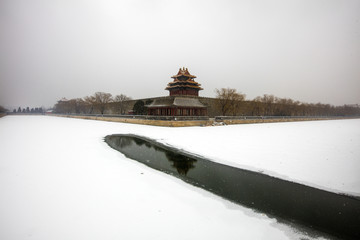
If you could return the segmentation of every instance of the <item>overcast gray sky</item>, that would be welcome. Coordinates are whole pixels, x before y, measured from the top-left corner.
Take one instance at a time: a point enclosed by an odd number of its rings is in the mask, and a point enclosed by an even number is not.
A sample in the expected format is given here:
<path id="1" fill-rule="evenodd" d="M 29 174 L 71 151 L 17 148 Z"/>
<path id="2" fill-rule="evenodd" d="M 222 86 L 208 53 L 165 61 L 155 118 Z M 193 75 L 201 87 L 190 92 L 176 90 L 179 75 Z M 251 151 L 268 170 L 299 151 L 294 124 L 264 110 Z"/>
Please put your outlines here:
<path id="1" fill-rule="evenodd" d="M 215 97 L 214 88 L 230 87 L 246 94 L 249 100 L 265 93 L 311 103 L 323 102 L 336 105 L 360 103 L 360 0 L 256 0 L 240 1 L 220 0 L 216 1 L 174 0 L 0 0 L 0 104 L 9 107 L 24 106 L 51 106 L 62 97 L 70 98 L 83 97 L 98 91 L 108 92 L 114 95 L 122 93 L 134 98 L 142 98 L 168 95 L 164 88 L 181 66 L 187 67 L 204 89 L 199 95 L 207 97 Z"/>

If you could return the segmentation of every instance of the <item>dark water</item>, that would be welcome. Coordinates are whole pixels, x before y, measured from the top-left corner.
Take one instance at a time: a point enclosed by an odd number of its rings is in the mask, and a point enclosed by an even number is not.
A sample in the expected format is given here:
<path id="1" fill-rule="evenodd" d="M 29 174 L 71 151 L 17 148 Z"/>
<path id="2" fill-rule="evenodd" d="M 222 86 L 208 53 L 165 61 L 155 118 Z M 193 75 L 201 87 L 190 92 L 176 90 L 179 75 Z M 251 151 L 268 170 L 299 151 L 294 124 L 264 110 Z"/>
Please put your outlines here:
<path id="1" fill-rule="evenodd" d="M 272 177 L 258 173 L 244 170 L 213 162 L 169 147 L 141 137 L 126 135 L 113 135 L 105 137 L 105 141 L 113 148 L 120 151 L 128 157 L 143 163 L 148 166 L 175 176 L 189 183 L 200 187 L 239 204 L 255 209 L 279 220 L 309 227 L 342 239 L 360 239 L 360 199 L 348 196 L 340 195 Z"/>

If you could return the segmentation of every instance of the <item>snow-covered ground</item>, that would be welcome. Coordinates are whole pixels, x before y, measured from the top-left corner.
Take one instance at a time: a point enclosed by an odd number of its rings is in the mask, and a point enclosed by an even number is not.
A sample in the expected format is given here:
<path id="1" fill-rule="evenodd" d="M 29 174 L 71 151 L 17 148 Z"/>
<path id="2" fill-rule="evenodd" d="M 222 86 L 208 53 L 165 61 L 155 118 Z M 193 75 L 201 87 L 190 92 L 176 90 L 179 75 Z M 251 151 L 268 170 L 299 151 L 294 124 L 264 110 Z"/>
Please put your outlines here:
<path id="1" fill-rule="evenodd" d="M 223 163 L 257 171 L 330 190 L 360 196 L 360 120 L 343 120 L 243 125 L 207 127 L 171 128 L 41 116 L 8 116 L 0 119 L 0 239 L 175 239 L 303 239 L 305 233 L 301 233 L 262 214 L 232 203 L 205 191 L 185 183 L 180 180 L 128 159 L 123 155 L 107 146 L 103 139 L 106 135 L 120 133 L 130 133 L 145 136 L 156 140 Z"/>

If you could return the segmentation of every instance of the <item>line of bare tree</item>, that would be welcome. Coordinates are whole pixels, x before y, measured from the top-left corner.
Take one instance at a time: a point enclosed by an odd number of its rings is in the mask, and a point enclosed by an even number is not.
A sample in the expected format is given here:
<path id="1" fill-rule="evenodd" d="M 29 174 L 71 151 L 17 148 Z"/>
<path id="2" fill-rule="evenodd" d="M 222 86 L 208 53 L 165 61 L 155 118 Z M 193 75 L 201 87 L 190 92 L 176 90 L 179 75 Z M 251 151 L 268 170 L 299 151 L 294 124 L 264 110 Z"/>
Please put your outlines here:
<path id="1" fill-rule="evenodd" d="M 329 104 L 315 103 L 317 104 L 309 103 L 304 103 L 287 98 L 280 98 L 273 95 L 264 94 L 263 96 L 259 96 L 252 100 L 245 100 L 246 95 L 231 88 L 222 88 L 220 89 L 216 89 L 217 107 L 223 116 L 237 116 L 241 115 L 250 116 L 360 116 L 360 105 L 356 104 L 351 105 L 335 106 Z"/>
<path id="2" fill-rule="evenodd" d="M 329 104 L 315 103 L 305 103 L 293 100 L 289 98 L 280 98 L 273 95 L 266 94 L 257 97 L 252 100 L 246 100 L 246 95 L 231 88 L 215 89 L 216 94 L 215 103 L 208 107 L 217 109 L 215 114 L 226 116 L 360 116 L 360 106 L 357 104 L 352 105 L 334 106 Z M 102 114 L 106 113 L 127 114 L 129 110 L 133 109 L 138 114 L 147 114 L 143 112 L 136 111 L 134 103 L 131 98 L 123 94 L 117 95 L 114 97 L 109 93 L 97 92 L 92 95 L 83 98 L 69 99 L 60 99 L 54 107 L 54 112 L 67 114 L 71 113 L 80 114 Z"/>
<path id="3" fill-rule="evenodd" d="M 81 98 L 77 98 L 68 100 L 64 98 L 60 100 L 55 104 L 54 109 L 54 113 L 63 113 L 67 114 L 71 113 L 82 114 L 92 114 L 97 113 L 104 114 L 106 111 L 111 110 L 111 112 L 119 114 L 126 114 L 126 101 L 131 100 L 131 98 L 123 94 L 117 95 L 114 97 L 109 93 L 101 92 L 97 92 L 92 95 Z"/>

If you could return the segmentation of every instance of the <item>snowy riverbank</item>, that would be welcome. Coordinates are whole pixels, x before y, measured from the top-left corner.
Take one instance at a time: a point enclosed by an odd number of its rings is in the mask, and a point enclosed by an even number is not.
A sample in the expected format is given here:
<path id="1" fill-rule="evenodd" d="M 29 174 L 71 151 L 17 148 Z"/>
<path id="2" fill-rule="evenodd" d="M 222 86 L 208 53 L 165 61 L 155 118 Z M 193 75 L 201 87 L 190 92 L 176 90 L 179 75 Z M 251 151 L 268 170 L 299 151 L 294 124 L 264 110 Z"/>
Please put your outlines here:
<path id="1" fill-rule="evenodd" d="M 163 143 L 168 144 L 205 157 L 214 161 L 245 169 L 262 172 L 269 175 L 338 193 L 360 196 L 360 119 L 351 119 L 347 120 L 336 120 L 258 124 L 236 125 L 212 128 L 198 128 L 170 129 L 164 135 L 156 134 L 149 136 Z"/>
<path id="2" fill-rule="evenodd" d="M 145 136 L 156 140 L 217 161 L 305 183 L 338 192 L 360 195 L 359 177 L 360 167 L 359 160 L 360 152 L 360 120 L 347 120 L 283 123 L 213 127 L 169 128 L 41 116 L 8 116 L 0 119 L 0 148 L 1 152 L 0 169 L 0 239 L 182 239 L 240 239 L 297 239 L 304 238 L 304 233 L 300 233 L 286 225 L 280 224 L 264 215 L 222 199 L 207 192 L 189 185 L 177 179 L 149 168 L 126 158 L 103 142 L 103 136 L 118 133 L 130 133 Z"/>

